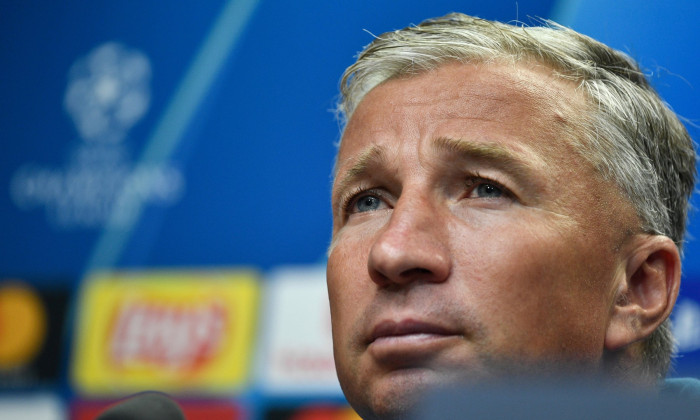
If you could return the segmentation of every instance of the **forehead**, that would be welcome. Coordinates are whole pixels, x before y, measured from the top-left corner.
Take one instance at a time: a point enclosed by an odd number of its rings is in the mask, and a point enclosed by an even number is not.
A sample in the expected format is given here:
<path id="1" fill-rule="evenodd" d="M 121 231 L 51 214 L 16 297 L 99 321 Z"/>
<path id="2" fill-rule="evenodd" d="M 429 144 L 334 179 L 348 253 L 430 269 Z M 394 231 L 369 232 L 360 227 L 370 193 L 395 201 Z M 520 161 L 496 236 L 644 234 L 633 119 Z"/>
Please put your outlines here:
<path id="1" fill-rule="evenodd" d="M 338 156 L 337 168 L 341 169 L 370 146 L 383 143 L 395 147 L 409 140 L 430 141 L 440 137 L 456 138 L 468 131 L 471 141 L 488 141 L 497 135 L 511 148 L 535 151 L 544 159 L 552 158 L 559 162 L 562 152 L 572 157 L 579 149 L 583 116 L 589 107 L 583 95 L 572 83 L 556 77 L 550 68 L 539 65 L 506 63 L 472 64 L 451 63 L 420 75 L 389 80 L 371 90 L 360 103 L 348 123 L 344 132 Z"/>
<path id="2" fill-rule="evenodd" d="M 494 172 L 505 174 L 523 188 L 533 205 L 543 211 L 559 215 L 589 229 L 597 229 L 601 216 L 608 220 L 598 236 L 616 235 L 617 228 L 638 224 L 633 208 L 614 182 L 605 179 L 584 156 L 586 145 L 583 132 L 592 106 L 573 82 L 558 78 L 549 67 L 524 63 L 493 63 L 488 64 L 449 64 L 416 76 L 388 80 L 371 90 L 359 104 L 344 130 L 337 159 L 332 195 L 335 235 L 343 227 L 342 204 L 352 191 L 386 185 L 399 192 L 405 184 L 447 185 L 451 177 L 476 168 L 478 175 L 488 175 Z M 444 139 L 452 140 L 456 156 L 444 154 Z"/>

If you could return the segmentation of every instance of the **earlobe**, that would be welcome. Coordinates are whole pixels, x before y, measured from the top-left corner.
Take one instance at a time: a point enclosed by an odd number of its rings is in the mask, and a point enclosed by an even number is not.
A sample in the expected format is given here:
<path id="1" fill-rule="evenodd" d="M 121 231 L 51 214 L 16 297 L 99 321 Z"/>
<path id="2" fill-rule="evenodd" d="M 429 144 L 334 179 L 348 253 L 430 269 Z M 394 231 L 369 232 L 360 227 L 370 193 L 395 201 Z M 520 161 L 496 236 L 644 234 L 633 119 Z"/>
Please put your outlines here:
<path id="1" fill-rule="evenodd" d="M 676 300 L 680 284 L 680 254 L 675 244 L 670 238 L 659 235 L 649 235 L 643 234 L 631 239 L 632 249 L 627 258 L 624 276 L 618 283 L 618 288 L 605 338 L 605 349 L 612 351 L 617 350 L 647 337 L 670 315 Z"/>

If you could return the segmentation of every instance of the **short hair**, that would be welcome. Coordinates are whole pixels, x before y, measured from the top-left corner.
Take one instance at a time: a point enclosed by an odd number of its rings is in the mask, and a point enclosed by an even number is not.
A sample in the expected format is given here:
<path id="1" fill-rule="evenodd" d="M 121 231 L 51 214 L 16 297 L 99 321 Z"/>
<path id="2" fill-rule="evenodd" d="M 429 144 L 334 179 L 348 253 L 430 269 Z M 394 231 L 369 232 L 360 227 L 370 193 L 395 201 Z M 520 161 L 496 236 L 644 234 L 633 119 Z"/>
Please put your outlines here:
<path id="1" fill-rule="evenodd" d="M 682 251 L 689 199 L 694 189 L 696 156 L 692 141 L 685 127 L 651 86 L 635 61 L 625 54 L 591 38 L 549 21 L 540 26 L 511 25 L 477 18 L 457 13 L 452 13 L 442 17 L 427 20 L 417 25 L 380 35 L 360 52 L 355 63 L 346 70 L 341 80 L 338 114 L 344 126 L 364 96 L 376 86 L 390 79 L 417 75 L 451 62 L 480 63 L 508 60 L 515 62 L 537 62 L 548 66 L 560 77 L 578 84 L 590 104 L 590 112 L 583 116 L 583 141 L 578 146 L 582 157 L 591 163 L 604 178 L 615 182 L 635 209 L 644 232 L 670 237 Z M 668 371 L 673 349 L 670 321 L 666 321 L 643 342 L 641 369 L 645 375 L 661 379 Z"/>

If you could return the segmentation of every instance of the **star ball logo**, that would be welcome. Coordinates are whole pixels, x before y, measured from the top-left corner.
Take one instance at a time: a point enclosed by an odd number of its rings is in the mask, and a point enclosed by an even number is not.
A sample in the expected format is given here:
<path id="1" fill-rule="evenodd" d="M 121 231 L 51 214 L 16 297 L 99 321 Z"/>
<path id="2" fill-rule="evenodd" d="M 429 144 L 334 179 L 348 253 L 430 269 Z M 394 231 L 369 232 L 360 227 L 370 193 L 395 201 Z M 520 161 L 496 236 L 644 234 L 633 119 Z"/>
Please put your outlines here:
<path id="1" fill-rule="evenodd" d="M 72 118 L 79 133 L 84 141 L 114 143 L 121 141 L 131 127 L 142 118 L 148 109 L 150 101 L 150 87 L 151 69 L 149 60 L 142 52 L 128 49 L 117 43 L 111 42 L 98 47 L 86 57 L 77 61 L 70 70 L 69 81 L 65 96 L 64 105 L 66 110 Z"/>
<path id="2" fill-rule="evenodd" d="M 49 224 L 61 230 L 76 228 L 100 228 L 110 224 L 116 227 L 130 226 L 136 219 L 141 204 L 173 205 L 182 196 L 185 182 L 181 170 L 169 163 L 136 165 L 132 158 L 127 139 L 129 131 L 147 114 L 151 100 L 150 83 L 152 74 L 150 61 L 145 54 L 115 42 L 108 42 L 96 48 L 84 57 L 78 59 L 70 69 L 63 105 L 74 124 L 81 141 L 71 152 L 68 160 L 63 166 L 51 167 L 32 162 L 23 165 L 15 171 L 10 184 L 10 192 L 13 203 L 21 210 L 28 211 L 43 207 Z"/>

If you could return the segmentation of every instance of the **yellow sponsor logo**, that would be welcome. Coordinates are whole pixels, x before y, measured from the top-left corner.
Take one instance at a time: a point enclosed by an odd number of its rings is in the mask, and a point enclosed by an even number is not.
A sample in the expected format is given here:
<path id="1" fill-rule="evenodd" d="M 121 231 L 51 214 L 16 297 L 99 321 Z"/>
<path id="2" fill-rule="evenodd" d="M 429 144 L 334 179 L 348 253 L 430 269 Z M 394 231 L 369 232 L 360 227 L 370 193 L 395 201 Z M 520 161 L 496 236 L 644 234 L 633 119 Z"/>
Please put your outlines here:
<path id="1" fill-rule="evenodd" d="M 228 272 L 183 271 L 179 272 L 149 272 L 94 275 L 86 282 L 79 313 L 73 375 L 76 385 L 86 393 L 99 394 L 136 392 L 145 389 L 157 389 L 170 392 L 207 393 L 230 392 L 243 386 L 247 380 L 254 335 L 259 288 L 256 276 L 250 272 Z"/>

